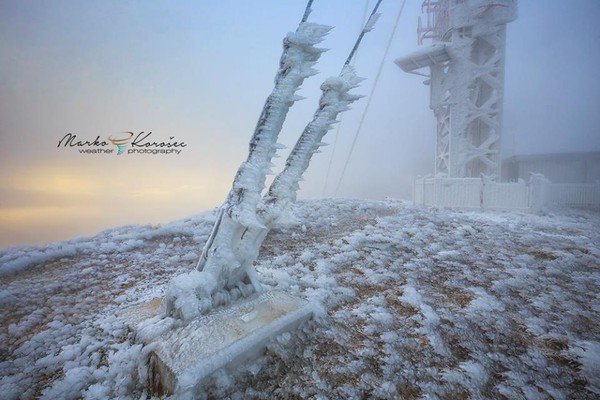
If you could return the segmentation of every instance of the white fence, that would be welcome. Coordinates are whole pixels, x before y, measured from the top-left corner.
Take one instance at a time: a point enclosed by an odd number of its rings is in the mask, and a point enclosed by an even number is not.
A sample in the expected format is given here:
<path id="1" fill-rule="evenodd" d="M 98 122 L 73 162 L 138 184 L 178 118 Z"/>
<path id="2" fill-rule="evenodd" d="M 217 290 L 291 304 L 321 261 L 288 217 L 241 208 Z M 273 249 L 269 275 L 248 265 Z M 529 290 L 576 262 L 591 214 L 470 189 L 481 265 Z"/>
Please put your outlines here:
<path id="1" fill-rule="evenodd" d="M 540 175 L 533 175 L 529 183 L 522 181 L 515 183 L 500 183 L 485 179 L 471 178 L 425 178 L 414 180 L 413 199 L 416 204 L 453 208 L 470 209 L 511 210 L 536 211 L 547 205 L 589 206 L 600 207 L 600 184 L 591 185 L 579 184 L 553 184 Z"/>
<path id="2" fill-rule="evenodd" d="M 524 182 L 512 183 L 499 183 L 491 181 L 486 182 L 482 181 L 482 189 L 483 197 L 482 208 L 499 210 L 518 209 L 524 210 L 531 207 L 531 198 L 532 194 L 528 187 Z"/>
<path id="3" fill-rule="evenodd" d="M 481 203 L 480 190 L 481 180 L 475 179 L 424 179 L 415 181 L 415 202 L 427 205 L 436 205 L 444 207 L 479 208 Z"/>
<path id="4" fill-rule="evenodd" d="M 600 184 L 550 184 L 548 203 L 554 205 L 585 206 L 600 206 Z"/>

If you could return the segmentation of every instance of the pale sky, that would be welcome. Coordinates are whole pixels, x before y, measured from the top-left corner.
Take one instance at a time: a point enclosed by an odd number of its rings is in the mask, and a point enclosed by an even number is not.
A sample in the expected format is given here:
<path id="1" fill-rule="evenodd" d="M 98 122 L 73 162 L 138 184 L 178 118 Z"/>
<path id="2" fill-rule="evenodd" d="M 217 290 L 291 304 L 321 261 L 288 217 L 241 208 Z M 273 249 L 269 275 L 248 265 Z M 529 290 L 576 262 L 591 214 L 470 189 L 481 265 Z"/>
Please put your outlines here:
<path id="1" fill-rule="evenodd" d="M 305 7 L 305 0 L 213 1 L 54 1 L 2 0 L 0 4 L 0 245 L 37 244 L 95 234 L 99 230 L 129 223 L 160 223 L 182 218 L 219 206 L 228 192 L 236 169 L 246 156 L 248 143 L 265 99 L 271 91 L 285 33 L 295 29 Z M 508 25 L 503 146 L 505 155 L 569 151 L 600 151 L 600 85 L 597 73 L 600 57 L 600 0 L 521 0 L 518 19 Z M 422 0 L 407 0 L 391 50 L 347 171 L 337 196 L 367 198 L 410 198 L 413 177 L 433 172 L 435 122 L 429 107 L 429 91 L 422 78 L 402 72 L 392 61 L 417 49 L 416 26 Z M 365 0 L 316 0 L 310 21 L 335 26 L 322 46 L 332 49 L 323 55 L 317 69 L 322 73 L 307 80 L 299 94 L 308 98 L 293 106 L 279 141 L 291 147 L 316 108 L 320 83 L 329 75 L 337 75 L 362 22 Z M 153 138 L 187 143 L 181 154 L 79 154 L 76 149 L 57 147 L 58 141 L 69 132 L 86 141 L 126 132 L 152 132 Z M 343 116 L 326 191 L 322 191 L 334 145 L 315 157 L 303 182 L 300 197 L 332 196 L 366 102 L 364 98 Z M 355 64 L 359 75 L 368 78 L 356 92 L 369 94 L 401 1 L 384 0 L 377 29 L 366 37 Z M 283 152 L 275 171 L 279 170 L 287 153 Z M 324 139 L 333 144 L 336 130 Z"/>

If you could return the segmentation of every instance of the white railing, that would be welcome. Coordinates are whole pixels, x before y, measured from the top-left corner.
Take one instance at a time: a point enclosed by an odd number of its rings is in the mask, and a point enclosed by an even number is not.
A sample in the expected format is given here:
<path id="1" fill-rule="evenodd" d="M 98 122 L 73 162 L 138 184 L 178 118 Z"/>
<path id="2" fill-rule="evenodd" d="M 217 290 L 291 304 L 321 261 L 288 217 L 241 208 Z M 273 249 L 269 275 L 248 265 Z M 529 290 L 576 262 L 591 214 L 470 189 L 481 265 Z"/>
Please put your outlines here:
<path id="1" fill-rule="evenodd" d="M 600 184 L 551 184 L 550 186 L 548 202 L 549 204 L 558 205 L 581 206 L 600 206 Z"/>
<path id="2" fill-rule="evenodd" d="M 483 192 L 482 208 L 498 210 L 512 210 L 516 209 L 523 210 L 529 209 L 531 205 L 530 199 L 531 195 L 529 188 L 524 182 L 510 183 L 500 183 L 489 181 L 483 181 L 483 185 L 482 194 Z"/>
<path id="3" fill-rule="evenodd" d="M 414 181 L 413 198 L 415 203 L 424 205 L 465 209 L 510 210 L 537 211 L 548 205 L 585 206 L 600 207 L 600 184 L 553 184 L 541 175 L 532 175 L 530 182 L 526 183 L 521 180 L 515 183 L 500 183 L 485 179 L 473 178 L 421 178 Z"/>

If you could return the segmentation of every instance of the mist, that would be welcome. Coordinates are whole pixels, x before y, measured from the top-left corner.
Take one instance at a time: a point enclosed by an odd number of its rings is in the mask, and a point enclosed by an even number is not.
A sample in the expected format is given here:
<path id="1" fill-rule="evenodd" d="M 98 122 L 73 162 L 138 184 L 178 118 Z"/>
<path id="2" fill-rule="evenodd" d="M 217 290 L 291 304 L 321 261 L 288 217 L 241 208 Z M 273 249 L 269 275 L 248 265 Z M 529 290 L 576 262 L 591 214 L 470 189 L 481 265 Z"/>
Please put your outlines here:
<path id="1" fill-rule="evenodd" d="M 249 141 L 265 99 L 271 90 L 284 35 L 295 28 L 304 9 L 305 1 L 268 2 L 138 2 L 4 1 L 0 5 L 0 118 L 0 246 L 44 243 L 97 232 L 116 225 L 160 223 L 186 217 L 219 206 L 226 196 L 238 166 L 245 158 Z M 600 84 L 595 73 L 599 59 L 600 3 L 593 0 L 519 2 L 519 18 L 507 26 L 504 123 L 502 143 L 503 155 L 600 151 L 597 109 L 600 99 Z M 301 186 L 300 197 L 410 198 L 413 178 L 433 172 L 435 144 L 435 120 L 429 106 L 429 87 L 422 84 L 425 78 L 405 73 L 392 61 L 417 49 L 416 30 L 421 1 L 408 1 L 402 13 L 400 23 L 350 159 L 348 155 L 367 102 L 364 98 L 342 117 L 341 123 L 324 138 L 331 145 L 314 158 Z M 307 98 L 292 107 L 279 141 L 291 148 L 317 106 L 320 84 L 326 77 L 338 74 L 363 20 L 365 2 L 330 1 L 316 2 L 310 21 L 336 26 L 322 46 L 330 49 L 317 65 L 321 73 L 306 82 L 299 94 Z M 85 140 L 126 132 L 150 132 L 159 140 L 177 140 L 187 143 L 181 154 L 89 155 L 56 145 L 67 132 Z M 369 94 L 401 2 L 384 2 L 376 29 L 365 38 L 355 64 L 358 74 L 366 79 L 356 93 Z M 287 154 L 284 150 L 273 171 L 279 172 Z"/>

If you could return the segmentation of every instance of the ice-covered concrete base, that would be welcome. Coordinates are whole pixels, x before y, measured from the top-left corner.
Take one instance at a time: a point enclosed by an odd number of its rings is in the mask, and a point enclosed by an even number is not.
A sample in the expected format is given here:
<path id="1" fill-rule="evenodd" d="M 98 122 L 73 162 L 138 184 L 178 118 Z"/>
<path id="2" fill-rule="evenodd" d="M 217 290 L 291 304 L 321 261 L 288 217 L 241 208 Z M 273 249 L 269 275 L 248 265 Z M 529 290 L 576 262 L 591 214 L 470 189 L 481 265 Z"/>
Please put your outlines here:
<path id="1" fill-rule="evenodd" d="M 147 328 L 139 327 L 141 335 L 136 335 L 150 348 L 148 382 L 152 392 L 158 395 L 177 395 L 177 397 L 193 396 L 205 378 L 215 371 L 223 368 L 236 367 L 261 355 L 271 339 L 280 334 L 297 328 L 301 323 L 312 318 L 316 307 L 307 301 L 279 291 L 271 291 L 257 294 L 194 320 L 184 326 L 168 329 L 162 334 L 149 337 L 142 332 Z"/>

